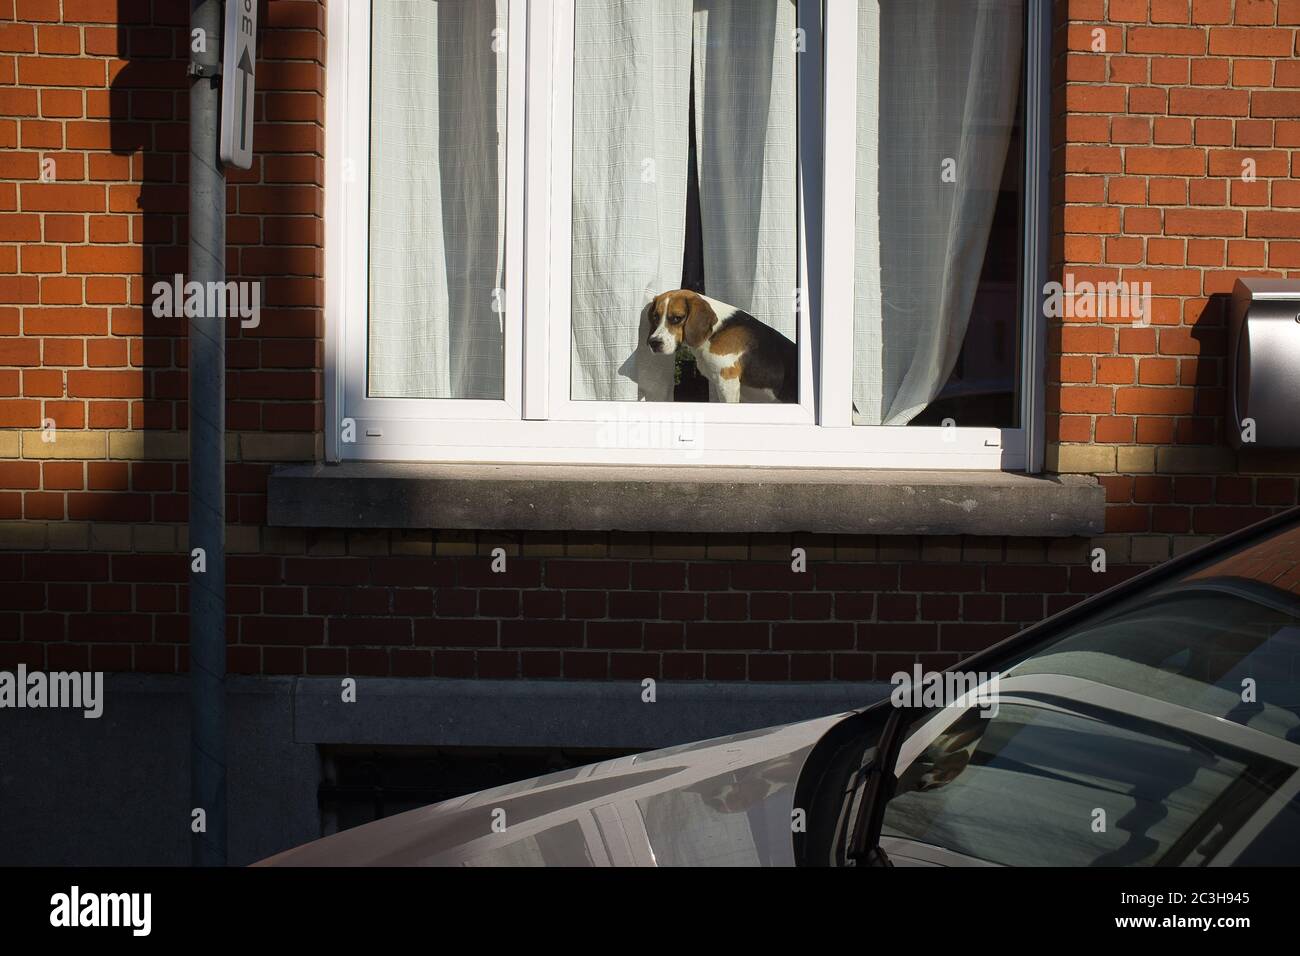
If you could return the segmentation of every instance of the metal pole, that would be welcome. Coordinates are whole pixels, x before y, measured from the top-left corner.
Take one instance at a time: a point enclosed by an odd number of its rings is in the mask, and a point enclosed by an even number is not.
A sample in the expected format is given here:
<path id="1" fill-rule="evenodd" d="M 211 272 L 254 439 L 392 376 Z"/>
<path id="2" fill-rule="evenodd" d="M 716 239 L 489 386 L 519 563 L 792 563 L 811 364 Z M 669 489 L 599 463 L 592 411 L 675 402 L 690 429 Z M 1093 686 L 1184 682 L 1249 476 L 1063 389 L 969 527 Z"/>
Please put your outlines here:
<path id="1" fill-rule="evenodd" d="M 189 360 L 189 620 L 191 703 L 191 810 L 203 809 L 207 832 L 195 832 L 191 821 L 191 857 L 193 866 L 226 865 L 226 725 L 225 692 L 226 636 L 224 527 L 225 318 L 204 315 L 214 298 L 204 294 L 205 307 L 188 322 Z M 189 217 L 189 279 L 211 289 L 208 283 L 225 281 L 226 190 L 224 172 L 217 157 L 220 115 L 218 67 L 222 56 L 222 0 L 191 0 L 191 41 L 202 30 L 202 51 L 192 51 L 190 100 Z M 201 565 L 194 549 L 202 549 Z"/>

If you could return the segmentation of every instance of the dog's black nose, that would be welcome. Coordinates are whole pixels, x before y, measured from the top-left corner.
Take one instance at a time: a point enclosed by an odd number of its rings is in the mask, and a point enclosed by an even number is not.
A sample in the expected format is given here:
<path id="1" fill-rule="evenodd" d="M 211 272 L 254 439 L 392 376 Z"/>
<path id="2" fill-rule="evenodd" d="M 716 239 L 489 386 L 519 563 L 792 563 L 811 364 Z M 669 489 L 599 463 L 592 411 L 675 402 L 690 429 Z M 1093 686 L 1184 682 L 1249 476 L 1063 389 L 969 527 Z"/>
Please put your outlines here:
<path id="1" fill-rule="evenodd" d="M 660 341 L 656 339 L 652 339 L 648 341 L 648 346 L 652 352 L 659 353 L 664 350 Z"/>

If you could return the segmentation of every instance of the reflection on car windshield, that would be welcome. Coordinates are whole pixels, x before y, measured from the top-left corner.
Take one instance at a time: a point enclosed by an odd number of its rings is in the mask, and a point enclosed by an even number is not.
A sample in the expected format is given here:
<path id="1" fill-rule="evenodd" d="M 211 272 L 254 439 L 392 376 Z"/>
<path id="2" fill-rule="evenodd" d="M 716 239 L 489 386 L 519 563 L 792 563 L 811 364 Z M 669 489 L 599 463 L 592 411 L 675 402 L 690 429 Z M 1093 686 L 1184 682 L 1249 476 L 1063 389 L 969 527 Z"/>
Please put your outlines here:
<path id="1" fill-rule="evenodd" d="M 992 862 L 1022 865 L 1135 865 L 1228 862 L 1254 852 L 1266 837 L 1295 840 L 1300 832 L 1300 806 L 1295 799 L 1300 742 L 1300 528 L 1255 544 L 1106 608 L 1002 666 L 996 713 L 978 707 L 929 711 L 915 721 L 901 758 L 898 793 L 887 808 L 884 833 Z"/>

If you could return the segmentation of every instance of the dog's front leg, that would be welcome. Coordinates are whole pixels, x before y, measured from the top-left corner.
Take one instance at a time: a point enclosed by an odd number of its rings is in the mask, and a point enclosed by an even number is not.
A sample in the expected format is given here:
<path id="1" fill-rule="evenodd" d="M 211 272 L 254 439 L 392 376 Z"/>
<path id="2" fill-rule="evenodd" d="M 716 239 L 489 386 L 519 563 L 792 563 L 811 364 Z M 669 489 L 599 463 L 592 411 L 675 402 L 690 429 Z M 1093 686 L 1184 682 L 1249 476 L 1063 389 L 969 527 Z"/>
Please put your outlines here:
<path id="1" fill-rule="evenodd" d="M 722 377 L 718 381 L 717 387 L 721 396 L 721 400 L 727 403 L 739 403 L 741 387 L 739 377 L 730 378 Z"/>

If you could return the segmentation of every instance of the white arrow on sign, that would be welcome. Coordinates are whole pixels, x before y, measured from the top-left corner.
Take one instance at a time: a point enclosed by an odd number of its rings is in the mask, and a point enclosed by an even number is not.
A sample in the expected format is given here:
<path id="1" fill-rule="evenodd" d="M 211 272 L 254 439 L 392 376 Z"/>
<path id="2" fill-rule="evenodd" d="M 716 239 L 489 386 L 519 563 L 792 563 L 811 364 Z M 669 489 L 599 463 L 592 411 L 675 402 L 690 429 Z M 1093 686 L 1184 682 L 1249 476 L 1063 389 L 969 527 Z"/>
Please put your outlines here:
<path id="1" fill-rule="evenodd" d="M 257 21 L 257 0 L 226 0 L 223 53 L 220 142 L 220 159 L 224 164 L 243 169 L 251 168 L 254 106 L 254 63 Z"/>

